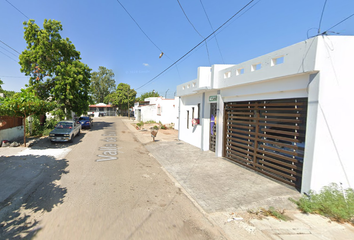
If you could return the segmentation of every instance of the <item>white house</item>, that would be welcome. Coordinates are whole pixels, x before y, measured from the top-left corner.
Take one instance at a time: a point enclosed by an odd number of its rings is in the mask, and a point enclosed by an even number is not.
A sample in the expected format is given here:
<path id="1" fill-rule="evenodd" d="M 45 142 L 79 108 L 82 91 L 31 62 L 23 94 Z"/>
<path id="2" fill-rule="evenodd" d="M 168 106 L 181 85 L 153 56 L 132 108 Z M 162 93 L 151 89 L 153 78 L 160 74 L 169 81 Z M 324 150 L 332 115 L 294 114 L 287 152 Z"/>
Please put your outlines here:
<path id="1" fill-rule="evenodd" d="M 99 103 L 95 105 L 89 105 L 89 111 L 86 113 L 89 115 L 93 115 L 94 117 L 105 116 L 116 116 L 117 114 L 117 108 L 112 106 L 113 105 L 108 105 L 103 103 Z"/>
<path id="2" fill-rule="evenodd" d="M 180 103 L 179 118 L 179 138 L 204 150 L 215 151 L 216 156 L 223 157 L 295 187 L 305 193 L 311 189 L 316 191 L 331 183 L 343 184 L 344 188 L 354 188 L 354 162 L 351 150 L 354 130 L 351 124 L 354 118 L 352 107 L 354 100 L 354 85 L 352 69 L 354 62 L 354 36 L 333 36 L 321 35 L 296 44 L 236 65 L 216 65 L 198 68 L 198 78 L 180 85 L 176 88 Z"/>
<path id="3" fill-rule="evenodd" d="M 178 98 L 172 99 L 166 99 L 163 97 L 149 97 L 151 98 L 146 98 L 143 104 L 135 103 L 134 108 L 134 113 L 137 120 L 145 122 L 150 121 L 160 122 L 163 124 L 169 124 L 173 123 L 176 127 L 178 108 Z"/>

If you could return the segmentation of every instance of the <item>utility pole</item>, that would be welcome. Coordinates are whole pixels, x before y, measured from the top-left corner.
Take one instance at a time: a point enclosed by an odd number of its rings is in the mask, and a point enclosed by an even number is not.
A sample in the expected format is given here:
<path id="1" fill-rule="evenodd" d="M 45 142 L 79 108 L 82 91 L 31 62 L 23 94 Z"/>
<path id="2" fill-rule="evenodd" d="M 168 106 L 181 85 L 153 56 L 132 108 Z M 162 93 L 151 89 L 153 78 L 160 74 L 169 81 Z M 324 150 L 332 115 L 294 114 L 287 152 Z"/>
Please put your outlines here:
<path id="1" fill-rule="evenodd" d="M 128 118 L 130 121 L 130 115 L 129 102 L 129 98 L 130 88 L 128 91 Z"/>
<path id="2" fill-rule="evenodd" d="M 169 88 L 165 93 L 165 98 L 166 100 L 167 93 L 169 90 Z"/>

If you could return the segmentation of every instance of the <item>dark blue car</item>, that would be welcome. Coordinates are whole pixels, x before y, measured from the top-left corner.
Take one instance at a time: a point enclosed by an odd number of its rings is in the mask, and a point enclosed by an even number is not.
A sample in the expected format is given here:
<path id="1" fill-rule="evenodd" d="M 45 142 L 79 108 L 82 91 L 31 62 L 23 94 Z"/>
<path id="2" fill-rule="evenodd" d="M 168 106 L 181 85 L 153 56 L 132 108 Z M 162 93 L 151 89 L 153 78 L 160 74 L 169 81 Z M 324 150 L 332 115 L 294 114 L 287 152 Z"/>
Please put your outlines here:
<path id="1" fill-rule="evenodd" d="M 78 122 L 80 122 L 82 130 L 84 128 L 88 128 L 91 129 L 93 125 L 93 122 L 91 118 L 89 117 L 83 116 L 85 117 L 80 117 L 78 120 Z"/>

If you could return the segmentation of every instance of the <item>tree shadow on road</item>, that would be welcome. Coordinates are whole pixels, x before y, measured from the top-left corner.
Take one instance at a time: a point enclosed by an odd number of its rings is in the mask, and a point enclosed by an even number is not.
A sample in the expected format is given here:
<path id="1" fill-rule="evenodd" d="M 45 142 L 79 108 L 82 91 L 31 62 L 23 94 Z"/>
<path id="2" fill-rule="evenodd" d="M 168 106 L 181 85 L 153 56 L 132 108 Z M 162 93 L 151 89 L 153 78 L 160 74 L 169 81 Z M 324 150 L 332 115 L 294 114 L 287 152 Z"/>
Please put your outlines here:
<path id="1" fill-rule="evenodd" d="M 61 179 L 62 175 L 68 173 L 66 170 L 68 163 L 67 159 L 57 160 L 53 157 L 47 156 L 26 155 L 22 156 L 1 157 L 0 163 L 0 239 L 30 239 L 40 230 L 39 221 L 36 213 L 50 212 L 56 206 L 62 204 L 68 189 L 58 186 L 57 181 Z"/>

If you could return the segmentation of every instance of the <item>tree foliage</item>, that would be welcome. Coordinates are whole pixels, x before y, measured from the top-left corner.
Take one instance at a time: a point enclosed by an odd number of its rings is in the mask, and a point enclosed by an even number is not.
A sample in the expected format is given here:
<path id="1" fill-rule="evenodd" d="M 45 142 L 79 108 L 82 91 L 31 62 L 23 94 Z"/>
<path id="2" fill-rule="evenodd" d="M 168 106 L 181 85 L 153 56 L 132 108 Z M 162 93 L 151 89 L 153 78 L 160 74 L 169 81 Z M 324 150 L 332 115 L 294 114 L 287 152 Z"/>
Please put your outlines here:
<path id="1" fill-rule="evenodd" d="M 113 71 L 102 66 L 99 66 L 98 72 L 93 72 L 92 75 L 90 88 L 91 86 L 91 92 L 93 96 L 93 100 L 97 103 L 101 103 L 104 102 L 104 98 L 107 96 L 111 93 L 115 91 L 116 87 L 115 81 L 114 79 L 114 75 Z"/>
<path id="2" fill-rule="evenodd" d="M 58 21 L 45 19 L 43 25 L 43 29 L 40 29 L 38 25 L 32 19 L 24 23 L 24 37 L 28 47 L 21 53 L 20 58 L 21 72 L 25 73 L 26 76 L 30 76 L 29 85 L 34 87 L 37 95 L 40 99 L 45 100 L 50 99 L 57 102 L 63 112 L 68 111 L 74 111 L 79 115 L 88 109 L 90 99 L 89 94 L 90 79 L 91 75 L 89 67 L 81 62 L 80 53 L 68 38 L 63 39 L 59 33 L 62 29 L 62 24 Z"/>
<path id="3" fill-rule="evenodd" d="M 20 117 L 24 119 L 29 116 L 34 115 L 38 115 L 43 114 L 52 110 L 58 106 L 55 102 L 49 102 L 38 98 L 32 88 L 25 89 L 27 90 L 21 89 L 21 93 L 15 93 L 11 98 L 7 97 L 0 100 L 0 115 L 5 116 L 9 116 Z M 24 125 L 24 133 L 26 132 L 25 125 L 25 121 L 23 121 Z M 24 142 L 26 145 L 25 133 L 24 135 Z"/>
<path id="4" fill-rule="evenodd" d="M 125 83 L 119 83 L 117 87 L 116 91 L 110 94 L 106 97 L 104 102 L 107 103 L 111 102 L 113 105 L 118 106 L 119 109 L 123 110 L 127 110 L 128 108 L 128 102 L 129 104 L 129 108 L 133 106 L 135 101 L 137 92 L 133 89 L 130 89 L 130 85 Z"/>
<path id="5" fill-rule="evenodd" d="M 154 90 L 150 92 L 148 92 L 141 94 L 141 96 L 137 98 L 137 101 L 143 101 L 147 98 L 152 97 L 158 97 L 160 96 L 158 92 L 155 92 Z"/>
<path id="6" fill-rule="evenodd" d="M 11 97 L 16 93 L 13 91 L 8 91 L 4 89 L 3 89 L 1 85 L 2 85 L 4 84 L 2 80 L 0 78 L 0 93 L 4 93 L 5 97 Z"/>

